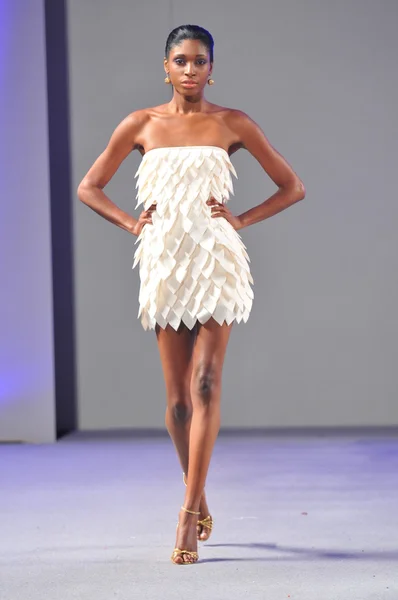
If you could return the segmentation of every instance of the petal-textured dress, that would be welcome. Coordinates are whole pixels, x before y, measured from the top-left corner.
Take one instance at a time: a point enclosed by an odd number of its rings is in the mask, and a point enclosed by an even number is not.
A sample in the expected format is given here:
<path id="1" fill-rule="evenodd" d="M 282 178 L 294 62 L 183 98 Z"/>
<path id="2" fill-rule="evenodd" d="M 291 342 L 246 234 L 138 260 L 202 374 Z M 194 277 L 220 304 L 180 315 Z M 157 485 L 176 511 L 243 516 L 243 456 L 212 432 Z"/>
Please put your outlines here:
<path id="1" fill-rule="evenodd" d="M 241 237 L 231 224 L 223 217 L 212 217 L 211 207 L 205 203 L 212 196 L 220 202 L 227 202 L 233 190 L 231 172 L 237 176 L 227 151 L 218 146 L 177 146 L 156 148 L 145 153 L 136 173 L 138 193 L 136 209 L 141 203 L 146 211 L 154 202 L 156 207 L 152 214 L 152 224 L 145 224 L 135 243 L 139 245 L 134 254 L 133 269 L 139 262 L 140 282 L 138 317 L 145 329 L 154 329 L 157 322 L 163 329 L 170 324 L 176 331 L 182 322 L 191 330 L 197 321 L 203 324 L 212 317 L 221 325 L 224 321 L 229 325 L 233 320 L 246 322 L 251 311 L 254 294 L 250 285 L 253 281 L 248 264 L 250 260 Z"/>

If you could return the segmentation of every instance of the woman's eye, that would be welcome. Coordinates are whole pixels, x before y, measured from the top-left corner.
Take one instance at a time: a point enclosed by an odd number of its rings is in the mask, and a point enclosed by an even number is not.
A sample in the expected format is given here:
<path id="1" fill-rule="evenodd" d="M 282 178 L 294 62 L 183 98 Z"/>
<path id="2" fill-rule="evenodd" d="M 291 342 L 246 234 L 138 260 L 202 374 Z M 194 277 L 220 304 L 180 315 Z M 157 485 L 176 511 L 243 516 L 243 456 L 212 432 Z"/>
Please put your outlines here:
<path id="1" fill-rule="evenodd" d="M 207 61 L 204 59 L 199 59 L 196 63 L 202 66 L 205 65 Z M 180 65 L 184 63 L 185 62 L 184 59 L 178 58 L 174 60 L 176 61 L 175 62 Z"/>

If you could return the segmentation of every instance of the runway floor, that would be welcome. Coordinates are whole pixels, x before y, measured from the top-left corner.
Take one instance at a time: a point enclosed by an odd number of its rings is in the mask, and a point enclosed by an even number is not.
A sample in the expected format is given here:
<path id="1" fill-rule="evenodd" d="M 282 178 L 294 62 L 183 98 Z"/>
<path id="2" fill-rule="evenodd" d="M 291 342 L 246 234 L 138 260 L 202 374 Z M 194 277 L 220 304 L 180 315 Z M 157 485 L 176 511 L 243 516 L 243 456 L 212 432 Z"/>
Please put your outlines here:
<path id="1" fill-rule="evenodd" d="M 398 600 L 398 432 L 380 433 L 275 434 L 269 433 L 219 434 L 205 490 L 215 523 L 210 541 L 199 544 L 199 561 L 196 565 L 176 566 L 169 559 L 174 546 L 177 517 L 185 489 L 173 447 L 168 437 L 136 435 L 132 433 L 72 434 L 51 445 L 0 445 L 0 600 L 42 600 L 185 599 L 234 600 L 245 596 L 249 600 Z"/>

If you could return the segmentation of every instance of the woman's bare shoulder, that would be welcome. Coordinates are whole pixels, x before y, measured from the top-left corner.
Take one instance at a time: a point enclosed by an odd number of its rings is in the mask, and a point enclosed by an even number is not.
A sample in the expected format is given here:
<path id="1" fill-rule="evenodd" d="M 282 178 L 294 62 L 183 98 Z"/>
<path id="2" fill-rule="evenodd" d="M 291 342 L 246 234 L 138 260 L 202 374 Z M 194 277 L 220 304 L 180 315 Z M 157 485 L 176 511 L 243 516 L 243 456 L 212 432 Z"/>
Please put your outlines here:
<path id="1" fill-rule="evenodd" d="M 239 109 L 235 108 L 231 108 L 225 107 L 225 117 L 230 125 L 242 125 L 250 120 L 250 117 L 243 111 Z"/>
<path id="2" fill-rule="evenodd" d="M 130 125 L 135 127 L 144 125 L 148 120 L 150 116 L 147 108 L 141 108 L 135 110 L 131 112 L 124 118 L 122 122 L 127 122 L 125 123 Z"/>
<path id="3" fill-rule="evenodd" d="M 152 117 L 157 117 L 166 114 L 167 110 L 168 104 L 159 105 L 142 108 L 131 113 L 132 115 L 136 115 L 136 117 L 141 119 L 148 120 Z"/>
<path id="4" fill-rule="evenodd" d="M 148 107 L 137 109 L 132 111 L 126 116 L 122 120 L 119 124 L 116 130 L 121 135 L 134 141 L 133 145 L 133 149 L 141 149 L 141 144 L 136 140 L 139 140 L 143 131 L 149 122 L 154 118 L 156 114 L 160 114 L 161 105 L 160 107 Z"/>
<path id="5" fill-rule="evenodd" d="M 247 113 L 240 109 L 230 109 L 226 114 L 225 123 L 235 135 L 239 141 L 239 145 L 241 148 L 246 147 L 246 144 L 251 138 L 261 136 L 265 139 L 265 135 L 261 128 Z"/>
<path id="6" fill-rule="evenodd" d="M 214 111 L 228 132 L 231 139 L 229 150 L 230 156 L 238 150 L 244 147 L 242 139 L 242 133 L 250 119 L 246 113 L 240 109 L 224 106 L 217 106 L 217 110 L 215 109 Z"/>
<path id="7" fill-rule="evenodd" d="M 222 106 L 218 106 L 218 111 L 216 111 L 227 127 L 232 131 L 236 132 L 240 131 L 248 125 L 252 121 L 246 113 L 240 109 Z"/>
<path id="8" fill-rule="evenodd" d="M 134 127 L 139 127 L 144 125 L 154 117 L 159 116 L 166 113 L 167 104 L 162 105 L 154 106 L 137 109 L 128 114 L 123 121 L 130 125 Z"/>

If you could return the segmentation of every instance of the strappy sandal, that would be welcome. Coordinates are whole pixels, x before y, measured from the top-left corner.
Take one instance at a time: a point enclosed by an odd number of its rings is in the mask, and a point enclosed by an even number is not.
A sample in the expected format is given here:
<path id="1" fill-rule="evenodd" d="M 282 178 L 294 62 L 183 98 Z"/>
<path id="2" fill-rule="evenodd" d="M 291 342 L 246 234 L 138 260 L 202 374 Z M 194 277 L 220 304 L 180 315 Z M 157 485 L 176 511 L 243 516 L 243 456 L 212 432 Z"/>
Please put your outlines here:
<path id="1" fill-rule="evenodd" d="M 198 528 L 198 540 L 203 541 L 207 541 L 209 538 L 211 534 L 213 527 L 213 520 L 210 514 L 207 517 L 202 520 L 198 520 L 197 524 Z M 209 533 L 207 538 L 205 539 L 201 538 L 200 536 L 203 532 L 203 528 L 204 528 L 208 529 L 210 533 Z M 201 528 L 200 532 L 199 528 Z"/>
<path id="2" fill-rule="evenodd" d="M 171 560 L 174 564 L 181 565 L 188 565 L 193 564 L 198 561 L 198 553 L 196 552 L 184 550 L 178 549 L 180 548 L 175 548 L 171 556 Z M 180 557 L 182 558 L 182 562 L 180 563 L 175 561 L 176 557 Z M 184 555 L 186 555 L 189 559 L 188 561 L 184 560 Z"/>
<path id="3" fill-rule="evenodd" d="M 201 520 L 197 520 L 197 533 L 198 531 L 197 539 L 200 541 L 207 541 L 210 537 L 213 527 L 213 519 L 211 515 L 208 515 L 208 516 Z M 208 529 L 210 533 L 206 539 L 202 539 L 200 536 L 203 531 L 204 528 Z M 185 473 L 183 471 L 183 482 L 185 486 L 187 486 L 186 477 Z"/>
<path id="4" fill-rule="evenodd" d="M 180 549 L 176 547 L 173 551 L 171 556 L 171 560 L 174 564 L 181 565 L 186 565 L 193 564 L 198 561 L 199 556 L 197 552 Z M 181 509 L 190 514 L 200 515 L 200 512 L 192 511 L 187 509 L 183 506 L 181 506 Z M 180 563 L 175 562 L 176 557 L 182 557 L 182 562 Z M 187 556 L 189 560 L 187 561 L 184 560 L 184 556 Z M 178 523 L 177 526 L 178 529 Z"/>

